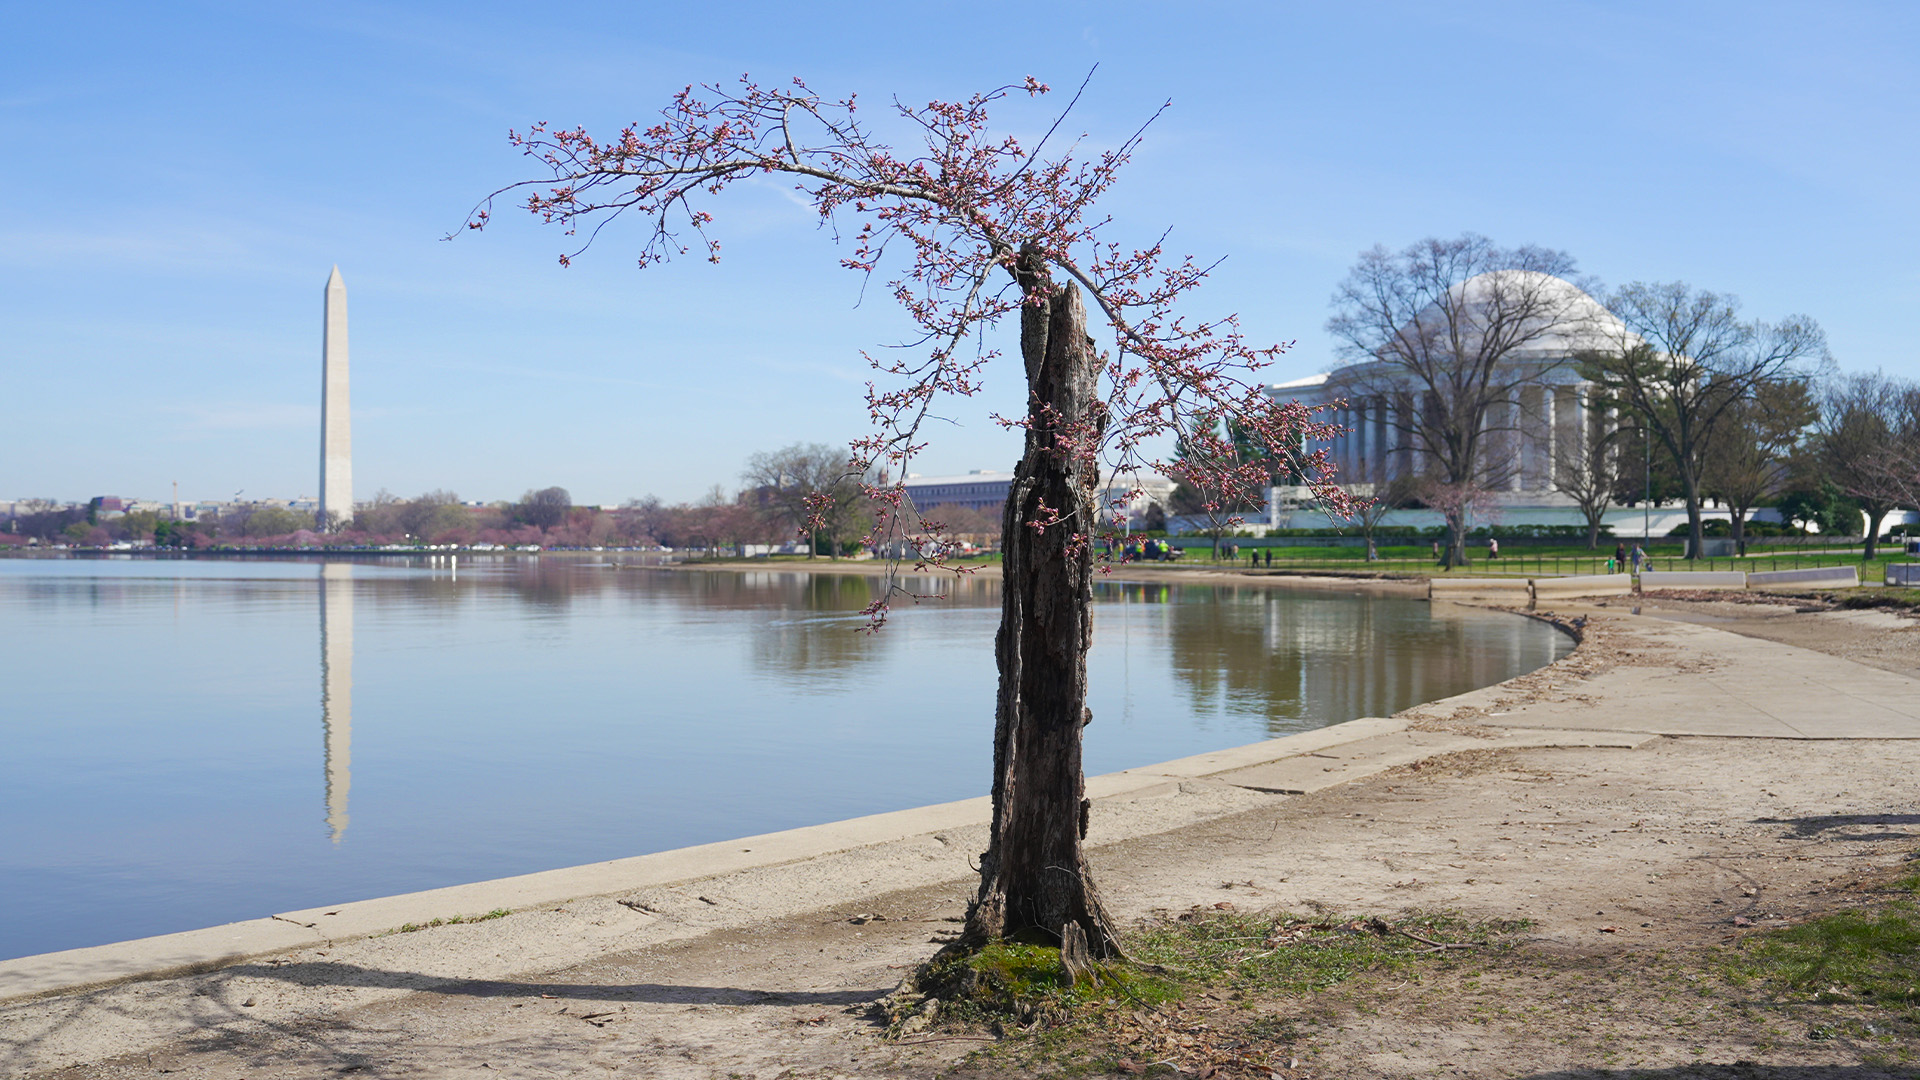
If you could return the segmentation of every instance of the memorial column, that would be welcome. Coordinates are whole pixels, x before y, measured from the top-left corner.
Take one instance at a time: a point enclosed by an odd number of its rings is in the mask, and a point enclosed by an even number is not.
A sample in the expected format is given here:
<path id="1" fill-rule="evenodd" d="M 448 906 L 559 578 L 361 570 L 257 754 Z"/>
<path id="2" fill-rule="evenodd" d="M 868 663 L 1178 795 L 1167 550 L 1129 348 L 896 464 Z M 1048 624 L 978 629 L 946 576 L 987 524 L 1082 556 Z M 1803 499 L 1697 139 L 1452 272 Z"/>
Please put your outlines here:
<path id="1" fill-rule="evenodd" d="M 1555 473 L 1558 449 L 1557 444 L 1557 395 L 1555 386 L 1547 385 L 1541 388 L 1542 400 L 1542 438 L 1536 460 L 1540 463 L 1539 490 L 1551 492 L 1555 487 Z"/>
<path id="2" fill-rule="evenodd" d="M 1354 413 L 1355 460 L 1352 483 L 1367 483 L 1370 464 L 1370 448 L 1368 435 L 1369 413 L 1365 399 L 1361 399 L 1355 404 Z"/>
<path id="3" fill-rule="evenodd" d="M 1509 465 L 1511 473 L 1507 486 L 1510 492 L 1519 492 L 1524 488 L 1525 456 L 1523 388 L 1514 388 L 1507 406 L 1509 432 L 1505 444 L 1511 459 Z"/>

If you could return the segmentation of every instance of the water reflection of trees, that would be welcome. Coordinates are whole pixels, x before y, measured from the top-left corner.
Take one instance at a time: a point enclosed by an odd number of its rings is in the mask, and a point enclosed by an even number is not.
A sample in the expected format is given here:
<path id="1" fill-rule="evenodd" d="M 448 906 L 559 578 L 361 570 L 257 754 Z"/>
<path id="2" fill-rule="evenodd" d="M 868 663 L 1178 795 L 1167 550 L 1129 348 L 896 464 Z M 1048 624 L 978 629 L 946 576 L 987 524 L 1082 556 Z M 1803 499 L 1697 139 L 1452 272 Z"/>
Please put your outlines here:
<path id="1" fill-rule="evenodd" d="M 1101 582 L 1096 595 L 1101 602 L 1151 606 L 1157 648 L 1164 648 L 1176 682 L 1197 716 L 1260 716 L 1271 733 L 1281 734 L 1360 716 L 1385 716 L 1418 703 L 1485 685 L 1553 659 L 1555 635 L 1543 627 L 1507 615 L 1365 594 L 1155 582 Z M 638 605 L 672 608 L 680 619 L 744 612 L 759 616 L 742 624 L 752 670 L 791 688 L 845 686 L 850 673 L 904 644 L 900 626 L 877 636 L 861 632 L 866 623 L 859 613 L 879 597 L 884 582 L 875 576 L 775 568 L 714 572 L 669 570 L 567 559 L 462 560 L 460 574 L 403 575 L 362 583 L 362 588 L 406 590 L 421 607 L 456 612 L 458 597 L 505 596 L 541 613 L 555 613 L 587 597 L 614 598 Z M 988 607 L 999 603 L 998 580 L 927 576 L 901 580 L 907 592 L 941 596 L 955 607 Z"/>
<path id="2" fill-rule="evenodd" d="M 1553 631 L 1514 617 L 1382 597 L 1258 589 L 1176 587 L 1160 594 L 1145 593 L 1129 601 L 1166 604 L 1170 665 L 1197 713 L 1260 715 L 1273 735 L 1363 716 L 1386 716 L 1417 703 L 1467 691 L 1553 659 Z"/>
<path id="3" fill-rule="evenodd" d="M 750 650 L 754 671 L 770 674 L 789 686 L 819 689 L 847 685 L 845 675 L 852 669 L 904 644 L 900 630 L 871 634 L 863 612 L 881 595 L 882 581 L 863 575 L 819 575 L 750 571 L 737 576 L 739 607 L 760 610 L 775 609 L 765 621 L 754 624 Z M 911 593 L 945 598 L 937 602 L 972 607 L 994 602 L 998 596 L 997 583 L 974 578 L 954 579 L 908 578 L 899 584 Z M 909 598 L 895 598 L 901 607 L 913 603 Z"/>
<path id="4" fill-rule="evenodd" d="M 559 610 L 581 600 L 619 595 L 638 601 L 717 611 L 781 611 L 852 614 L 865 610 L 881 593 L 881 579 L 867 574 L 811 573 L 799 570 L 680 571 L 609 561 L 462 556 L 458 559 L 410 560 L 406 569 L 439 571 L 431 574 L 412 573 L 362 579 L 362 587 L 390 594 L 403 593 L 422 599 L 468 596 L 509 597 L 536 609 Z M 899 578 L 896 584 L 910 594 L 946 597 L 951 602 L 969 605 L 998 602 L 998 582 L 989 578 L 916 575 Z M 897 604 L 911 604 L 911 596 L 896 597 Z"/>
<path id="5" fill-rule="evenodd" d="M 544 614 L 558 614 L 565 611 L 578 595 L 599 592 L 601 585 L 595 575 L 566 561 L 532 559 L 513 561 L 510 573 L 504 576 L 504 587 L 517 601 Z M 428 578 L 421 584 L 430 591 L 435 583 L 450 584 L 458 580 L 451 573 L 446 577 Z M 484 585 L 488 579 L 483 578 L 478 584 Z"/>
<path id="6" fill-rule="evenodd" d="M 901 633 L 866 634 L 863 612 L 882 594 L 883 580 L 869 575 L 768 568 L 733 571 L 681 571 L 572 559 L 461 559 L 457 576 L 450 561 L 423 566 L 446 573 L 398 575 L 365 586 L 390 595 L 398 592 L 419 609 L 454 615 L 458 598 L 508 598 L 540 614 L 558 614 L 571 605 L 593 599 L 615 599 L 636 605 L 672 608 L 677 618 L 700 619 L 716 615 L 747 613 L 759 616 L 744 628 L 753 668 L 793 687 L 844 683 L 847 672 L 897 646 Z M 913 575 L 895 583 L 909 595 L 896 596 L 897 607 L 912 607 L 914 595 L 943 598 L 936 603 L 976 607 L 998 603 L 998 582 L 991 578 Z"/>

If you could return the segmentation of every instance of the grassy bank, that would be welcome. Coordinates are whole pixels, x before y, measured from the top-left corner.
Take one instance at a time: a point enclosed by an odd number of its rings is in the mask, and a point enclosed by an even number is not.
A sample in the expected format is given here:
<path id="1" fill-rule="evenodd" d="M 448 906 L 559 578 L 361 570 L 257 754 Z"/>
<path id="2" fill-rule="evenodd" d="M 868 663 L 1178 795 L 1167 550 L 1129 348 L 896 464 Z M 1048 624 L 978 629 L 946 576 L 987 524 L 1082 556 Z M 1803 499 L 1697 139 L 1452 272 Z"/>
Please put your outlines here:
<path id="1" fill-rule="evenodd" d="M 1213 561 L 1202 548 L 1191 551 L 1180 563 L 1188 565 L 1255 567 L 1248 557 L 1250 549 L 1260 554 L 1259 569 L 1267 569 L 1266 553 L 1272 553 L 1271 569 L 1297 571 L 1370 572 L 1426 576 L 1556 576 L 1607 573 L 1611 547 L 1596 552 L 1581 546 L 1509 546 L 1496 558 L 1490 558 L 1484 545 L 1468 549 L 1469 564 L 1446 571 L 1437 565 L 1429 544 L 1416 546 L 1377 546 L 1378 559 L 1368 562 L 1363 548 L 1279 547 L 1242 548 L 1238 561 Z M 1883 548 L 1872 562 L 1863 559 L 1858 551 L 1758 551 L 1745 557 L 1685 560 L 1682 545 L 1655 545 L 1648 553 L 1655 571 L 1692 570 L 1733 570 L 1749 572 L 1847 566 L 1857 567 L 1862 582 L 1881 583 L 1885 565 L 1920 560 L 1897 549 Z"/>

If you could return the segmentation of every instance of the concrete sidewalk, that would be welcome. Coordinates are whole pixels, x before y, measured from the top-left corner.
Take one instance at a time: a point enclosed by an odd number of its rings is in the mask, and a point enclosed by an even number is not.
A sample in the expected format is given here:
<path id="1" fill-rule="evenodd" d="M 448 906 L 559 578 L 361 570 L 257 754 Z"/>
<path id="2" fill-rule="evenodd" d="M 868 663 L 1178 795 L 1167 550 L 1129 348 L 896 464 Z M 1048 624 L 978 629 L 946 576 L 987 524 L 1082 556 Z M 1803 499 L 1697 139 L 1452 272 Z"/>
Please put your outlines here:
<path id="1" fill-rule="evenodd" d="M 1583 681 L 1581 708 L 1569 710 L 1554 696 L 1499 706 L 1510 694 L 1498 685 L 1408 712 L 1431 713 L 1448 708 L 1482 710 L 1477 722 L 1500 727 L 1647 733 L 1653 735 L 1821 739 L 1920 739 L 1920 683 L 1901 675 L 1821 653 L 1686 622 L 1630 616 L 1618 623 L 1634 641 L 1616 647 L 1635 666 L 1614 668 Z"/>

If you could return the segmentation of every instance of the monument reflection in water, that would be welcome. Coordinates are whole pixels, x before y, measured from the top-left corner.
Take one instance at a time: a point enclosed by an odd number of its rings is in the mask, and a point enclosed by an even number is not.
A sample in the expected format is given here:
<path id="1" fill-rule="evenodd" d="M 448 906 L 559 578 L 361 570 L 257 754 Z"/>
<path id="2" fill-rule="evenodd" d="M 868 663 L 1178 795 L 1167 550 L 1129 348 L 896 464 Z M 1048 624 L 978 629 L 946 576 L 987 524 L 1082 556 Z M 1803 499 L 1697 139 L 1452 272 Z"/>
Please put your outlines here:
<path id="1" fill-rule="evenodd" d="M 998 581 L 910 581 L 913 592 L 948 592 L 947 600 L 900 606 L 882 634 L 860 633 L 876 583 L 856 574 L 660 571 L 606 557 L 509 558 L 413 559 L 324 564 L 234 559 L 0 559 L 0 654 L 9 657 L 8 704 L 0 710 L 0 893 L 0 958 L 89 945 L 367 897 L 608 859 L 978 795 L 989 780 Z M 1548 663 L 1569 646 L 1552 628 L 1508 615 L 1339 591 L 1108 581 L 1097 586 L 1086 770 L 1097 774 L 1255 741 L 1464 691 Z"/>
<path id="2" fill-rule="evenodd" d="M 320 568 L 319 593 L 323 740 L 326 820 L 333 843 L 340 843 L 349 822 L 348 801 L 351 782 L 352 688 L 353 684 L 353 563 L 324 563 Z"/>

